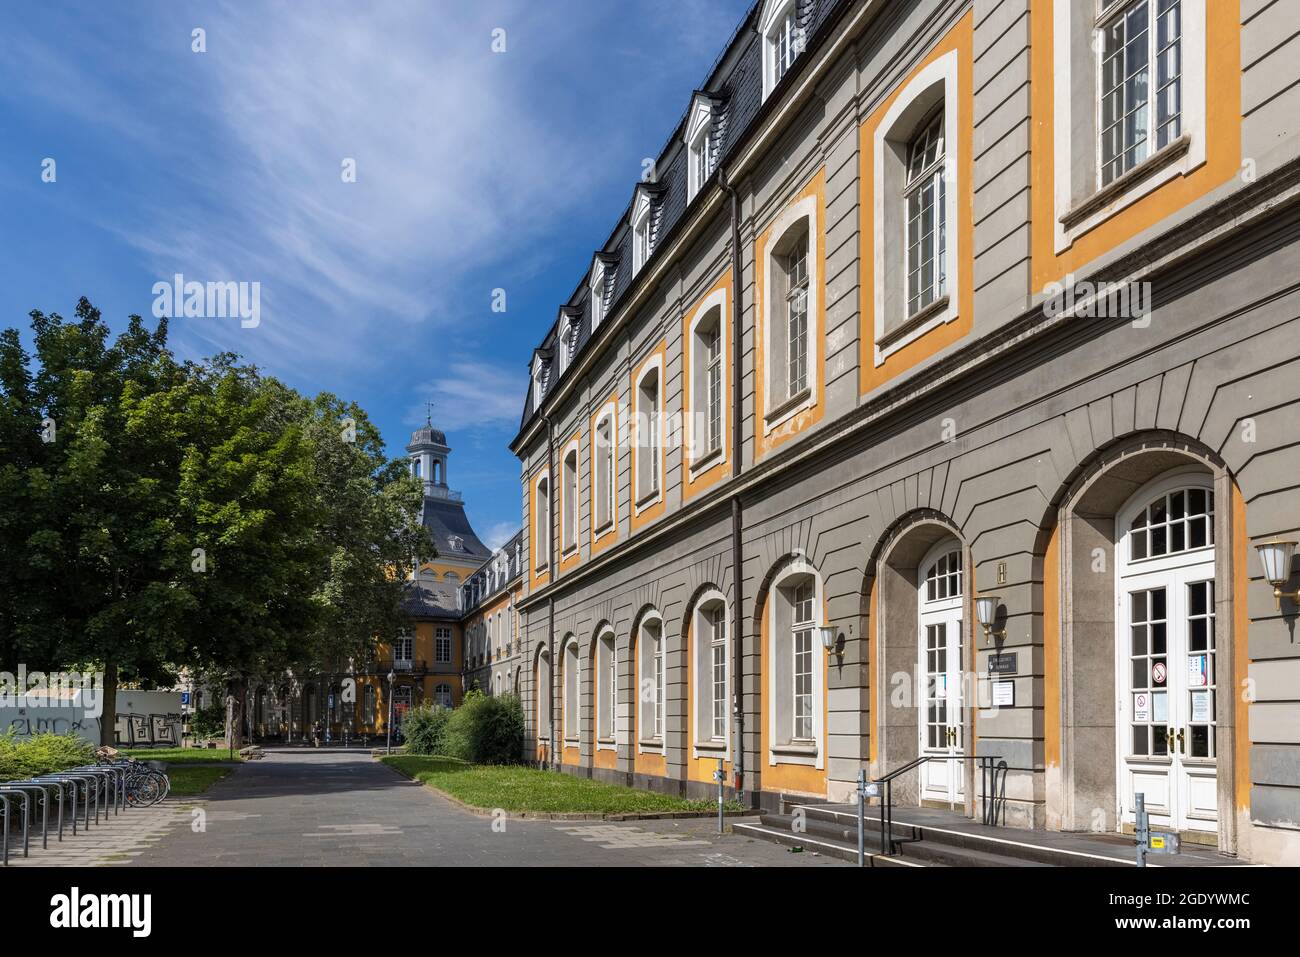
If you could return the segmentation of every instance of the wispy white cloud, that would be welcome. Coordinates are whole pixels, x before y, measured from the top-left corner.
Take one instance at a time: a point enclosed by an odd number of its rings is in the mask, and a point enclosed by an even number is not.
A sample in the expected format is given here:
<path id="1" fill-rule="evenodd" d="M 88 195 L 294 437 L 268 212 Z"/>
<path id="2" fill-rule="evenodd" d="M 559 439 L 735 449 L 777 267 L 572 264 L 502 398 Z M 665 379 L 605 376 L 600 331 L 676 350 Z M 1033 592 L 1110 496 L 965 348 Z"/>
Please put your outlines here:
<path id="1" fill-rule="evenodd" d="M 495 550 L 505 544 L 519 529 L 518 523 L 506 522 L 496 522 L 488 527 L 482 539 L 488 547 Z"/>
<path id="2" fill-rule="evenodd" d="M 433 415 L 440 427 L 451 431 L 501 428 L 517 426 L 521 415 L 524 379 L 517 368 L 503 366 L 489 361 L 461 359 L 439 364 L 439 375 L 417 387 L 417 394 L 429 397 L 434 403 Z M 420 403 L 407 408 L 405 422 L 414 425 L 422 424 L 426 417 L 426 407 Z"/>

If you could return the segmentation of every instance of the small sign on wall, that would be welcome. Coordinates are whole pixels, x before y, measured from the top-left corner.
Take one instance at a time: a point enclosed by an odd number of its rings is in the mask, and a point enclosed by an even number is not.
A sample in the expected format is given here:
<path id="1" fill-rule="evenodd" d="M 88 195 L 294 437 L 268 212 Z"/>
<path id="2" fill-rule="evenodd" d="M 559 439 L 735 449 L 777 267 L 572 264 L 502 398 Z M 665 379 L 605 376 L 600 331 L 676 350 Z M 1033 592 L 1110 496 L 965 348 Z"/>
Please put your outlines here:
<path id="1" fill-rule="evenodd" d="M 1004 653 L 1002 654 L 991 654 L 988 658 L 988 672 L 992 674 L 1015 674 L 1018 670 L 1017 653 Z"/>
<path id="2" fill-rule="evenodd" d="M 1132 720 L 1137 723 L 1145 723 L 1150 721 L 1151 707 L 1151 701 L 1150 694 L 1146 692 L 1142 692 L 1133 694 L 1133 716 Z"/>
<path id="3" fill-rule="evenodd" d="M 994 681 L 992 685 L 992 703 L 994 707 L 1014 707 L 1015 701 L 1015 686 L 1013 681 Z"/>

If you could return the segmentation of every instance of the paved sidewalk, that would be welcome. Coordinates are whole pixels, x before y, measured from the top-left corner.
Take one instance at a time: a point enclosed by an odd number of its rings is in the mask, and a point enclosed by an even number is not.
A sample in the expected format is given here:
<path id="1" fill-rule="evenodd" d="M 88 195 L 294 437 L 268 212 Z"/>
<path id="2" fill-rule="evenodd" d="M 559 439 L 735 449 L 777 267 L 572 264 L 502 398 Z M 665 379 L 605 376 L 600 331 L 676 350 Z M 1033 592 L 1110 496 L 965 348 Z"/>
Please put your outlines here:
<path id="1" fill-rule="evenodd" d="M 244 764 L 205 793 L 201 804 L 203 828 L 173 827 L 128 862 L 133 866 L 578 866 L 843 866 L 843 862 L 807 853 L 793 854 L 781 847 L 740 835 L 717 835 L 713 819 L 650 820 L 635 822 L 552 822 L 483 817 L 461 810 L 426 787 L 403 777 L 365 754 L 284 751 Z"/>
<path id="2" fill-rule="evenodd" d="M 77 833 L 73 835 L 71 822 L 65 818 L 63 841 L 58 841 L 56 822 L 51 821 L 47 848 L 42 848 L 38 816 L 30 833 L 30 857 L 23 857 L 21 832 L 16 830 L 10 833 L 9 867 L 54 866 L 92 867 L 124 863 L 140 855 L 177 827 L 187 829 L 202 803 L 193 799 L 179 799 L 146 808 L 130 808 L 101 817 L 97 825 L 92 817 L 88 830 L 80 820 Z"/>

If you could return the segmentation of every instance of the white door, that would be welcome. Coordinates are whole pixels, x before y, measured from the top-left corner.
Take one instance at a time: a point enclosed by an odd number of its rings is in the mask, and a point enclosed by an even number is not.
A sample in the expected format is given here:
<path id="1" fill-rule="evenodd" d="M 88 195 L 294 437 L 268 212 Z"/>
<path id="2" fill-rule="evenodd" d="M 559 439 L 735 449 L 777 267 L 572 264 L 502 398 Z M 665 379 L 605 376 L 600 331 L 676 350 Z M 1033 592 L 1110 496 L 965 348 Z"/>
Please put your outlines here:
<path id="1" fill-rule="evenodd" d="M 1135 823 L 1135 794 L 1142 793 L 1152 824 L 1181 831 L 1217 832 L 1215 575 L 1212 490 L 1197 477 L 1184 476 L 1156 484 L 1143 491 L 1122 517 L 1117 606 L 1118 773 L 1121 820 Z"/>
<path id="2" fill-rule="evenodd" d="M 954 756 L 964 754 L 962 681 L 963 675 L 962 569 L 960 545 L 955 541 L 950 541 L 931 551 L 920 570 L 918 665 L 920 696 L 918 722 L 920 755 Z M 921 765 L 921 800 L 940 802 L 955 806 L 963 803 L 964 762 L 960 760 L 932 760 Z"/>

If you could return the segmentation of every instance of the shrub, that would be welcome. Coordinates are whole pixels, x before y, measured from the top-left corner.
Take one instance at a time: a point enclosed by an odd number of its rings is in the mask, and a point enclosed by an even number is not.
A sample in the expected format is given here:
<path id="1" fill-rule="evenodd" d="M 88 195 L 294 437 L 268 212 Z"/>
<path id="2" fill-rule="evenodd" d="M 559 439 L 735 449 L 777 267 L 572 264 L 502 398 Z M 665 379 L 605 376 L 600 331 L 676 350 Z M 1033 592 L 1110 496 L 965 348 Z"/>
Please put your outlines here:
<path id="1" fill-rule="evenodd" d="M 10 735 L 0 737 L 0 780 L 21 779 L 50 773 L 94 762 L 93 746 L 72 734 L 42 733 L 23 740 Z"/>
<path id="2" fill-rule="evenodd" d="M 443 754 L 477 764 L 512 764 L 521 761 L 524 741 L 524 721 L 521 703 L 515 695 L 488 697 L 481 692 L 473 690 L 467 692 L 461 706 L 450 713 L 445 730 Z"/>
<path id="3" fill-rule="evenodd" d="M 408 711 L 403 721 L 402 730 L 408 753 L 424 755 L 443 755 L 446 728 L 452 712 L 447 709 L 430 704 L 424 704 Z"/>
<path id="4" fill-rule="evenodd" d="M 200 739 L 224 735 L 225 730 L 226 710 L 222 704 L 218 703 L 204 708 L 197 709 L 190 718 L 190 724 L 193 735 L 196 739 Z"/>

